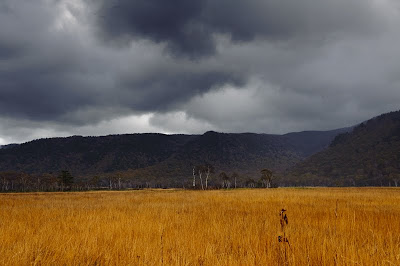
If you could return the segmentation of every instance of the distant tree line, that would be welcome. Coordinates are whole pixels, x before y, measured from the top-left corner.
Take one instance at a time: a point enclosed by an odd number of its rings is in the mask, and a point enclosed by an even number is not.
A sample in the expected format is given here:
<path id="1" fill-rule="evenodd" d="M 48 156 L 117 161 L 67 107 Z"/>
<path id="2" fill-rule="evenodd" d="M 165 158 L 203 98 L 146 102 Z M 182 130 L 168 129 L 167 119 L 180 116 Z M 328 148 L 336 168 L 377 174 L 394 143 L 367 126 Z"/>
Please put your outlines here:
<path id="1" fill-rule="evenodd" d="M 57 174 L 46 173 L 44 174 L 30 174 L 12 171 L 0 172 L 0 192 L 22 192 L 47 191 L 51 192 L 60 191 L 79 191 L 101 189 L 124 189 L 130 187 L 146 187 L 147 184 L 135 185 L 124 182 L 118 176 L 106 177 L 102 177 L 95 175 L 91 177 L 83 177 L 75 178 L 68 170 L 63 170 Z"/>
<path id="2" fill-rule="evenodd" d="M 272 181 L 274 176 L 272 171 L 268 169 L 264 169 L 260 171 L 261 175 L 259 179 L 241 177 L 236 171 L 229 175 L 225 172 L 220 172 L 216 177 L 212 176 L 215 174 L 215 168 L 210 164 L 204 164 L 202 165 L 194 166 L 193 169 L 192 189 L 197 189 L 206 190 L 210 188 L 215 189 L 247 188 L 269 188 L 273 187 Z M 245 180 L 244 182 L 239 182 L 238 179 Z M 212 182 L 210 187 L 210 181 Z"/>
<path id="3" fill-rule="evenodd" d="M 67 170 L 63 170 L 58 173 L 32 174 L 10 171 L 0 172 L 0 192 L 37 192 L 76 191 L 99 190 L 114 190 L 133 189 L 156 188 L 172 188 L 199 189 L 203 190 L 212 189 L 221 189 L 244 188 L 242 187 L 252 188 L 261 187 L 268 188 L 272 187 L 272 170 L 262 169 L 260 179 L 246 178 L 233 171 L 230 175 L 225 172 L 221 172 L 217 175 L 214 167 L 210 164 L 204 164 L 193 167 L 193 173 L 192 180 L 188 180 L 180 182 L 176 181 L 158 181 L 150 180 L 143 182 L 129 178 L 121 173 L 116 173 L 104 175 L 82 176 L 74 176 Z"/>

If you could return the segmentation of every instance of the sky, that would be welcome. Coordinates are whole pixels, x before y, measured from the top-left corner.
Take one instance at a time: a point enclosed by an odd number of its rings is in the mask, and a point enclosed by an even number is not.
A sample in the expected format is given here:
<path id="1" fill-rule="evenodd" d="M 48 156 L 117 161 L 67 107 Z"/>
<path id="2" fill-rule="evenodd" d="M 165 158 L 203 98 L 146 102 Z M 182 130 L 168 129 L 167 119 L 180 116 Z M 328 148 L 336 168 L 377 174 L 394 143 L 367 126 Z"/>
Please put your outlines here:
<path id="1" fill-rule="evenodd" d="M 0 0 L 0 144 L 17 143 L 45 137 L 79 135 L 92 136 L 112 134 L 154 132 L 200 134 L 210 130 L 225 132 L 249 132 L 278 134 L 306 130 L 329 130 L 353 125 L 383 113 L 400 109 L 400 2 L 395 0 L 197 0 Z"/>

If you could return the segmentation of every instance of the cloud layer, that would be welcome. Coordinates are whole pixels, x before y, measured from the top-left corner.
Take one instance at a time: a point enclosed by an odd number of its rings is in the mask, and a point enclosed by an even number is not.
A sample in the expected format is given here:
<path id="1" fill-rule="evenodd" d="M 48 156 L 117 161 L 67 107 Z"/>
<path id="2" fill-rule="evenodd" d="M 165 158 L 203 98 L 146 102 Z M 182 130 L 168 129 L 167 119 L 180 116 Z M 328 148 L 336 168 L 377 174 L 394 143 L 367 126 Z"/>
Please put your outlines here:
<path id="1" fill-rule="evenodd" d="M 400 38 L 400 6 L 393 0 L 318 0 L 283 1 L 263 0 L 202 0 L 193 2 L 182 0 L 121 0 L 115 1 L 67 0 L 2 0 L 0 6 L 0 144 L 30 140 L 34 138 L 75 134 L 92 135 L 153 131 L 172 133 L 200 133 L 209 129 L 232 132 L 255 132 L 278 133 L 310 129 L 331 129 L 351 125 L 384 112 L 399 109 L 400 95 L 400 55 L 398 45 Z"/>

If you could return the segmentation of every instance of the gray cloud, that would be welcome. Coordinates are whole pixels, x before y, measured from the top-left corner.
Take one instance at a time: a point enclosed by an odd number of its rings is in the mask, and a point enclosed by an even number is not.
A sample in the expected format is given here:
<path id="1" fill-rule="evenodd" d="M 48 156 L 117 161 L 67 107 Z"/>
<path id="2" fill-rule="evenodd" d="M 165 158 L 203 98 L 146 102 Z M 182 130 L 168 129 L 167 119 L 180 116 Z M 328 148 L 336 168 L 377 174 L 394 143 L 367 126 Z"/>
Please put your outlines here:
<path id="1" fill-rule="evenodd" d="M 204 1 L 189 2 L 185 0 L 159 1 L 153 1 L 140 0 L 136 1 L 102 1 L 98 10 L 99 15 L 97 19 L 104 39 L 113 42 L 129 41 L 130 39 L 147 38 L 158 43 L 166 42 L 169 50 L 177 54 L 187 54 L 194 56 L 213 53 L 215 49 L 211 35 L 212 33 L 201 22 L 197 21 L 202 11 Z"/>
<path id="2" fill-rule="evenodd" d="M 58 136 L 72 134 L 94 135 L 151 130 L 166 132 L 200 133 L 210 129 L 235 132 L 249 131 L 274 133 L 310 129 L 328 129 L 351 125 L 384 112 L 397 109 L 400 98 L 400 54 L 398 49 L 400 16 L 398 4 L 394 1 L 354 0 L 309 0 L 291 1 L 253 0 L 204 0 L 192 2 L 181 0 L 121 0 L 115 1 L 67 0 L 3 0 L 0 4 L 0 143 L 27 140 L 41 136 Z"/>
<path id="3" fill-rule="evenodd" d="M 185 60 L 175 60 L 165 57 L 158 46 L 147 42 L 139 42 L 130 48 L 122 50 L 99 46 L 91 35 L 90 29 L 82 27 L 80 17 L 73 17 L 70 22 L 61 18 L 67 11 L 69 16 L 73 16 L 69 6 L 60 6 L 60 1 L 53 1 L 51 11 L 44 9 L 45 3 L 34 5 L 19 1 L 8 15 L 2 18 L 4 26 L 0 29 L 1 36 L 6 36 L 0 44 L 2 59 L 0 63 L 1 74 L 0 79 L 0 112 L 6 116 L 35 120 L 58 120 L 62 122 L 85 123 L 94 121 L 81 121 L 71 114 L 83 110 L 96 108 L 114 110 L 116 114 L 140 111 L 165 110 L 173 107 L 176 102 L 184 101 L 195 95 L 206 92 L 214 87 L 227 83 L 239 84 L 244 82 L 244 78 L 228 68 L 220 69 Z M 25 14 L 28 8 L 33 8 L 33 15 L 29 16 Z M 12 31 L 13 26 L 21 34 Z M 13 33 L 13 37 L 8 37 L 9 32 Z M 105 117 L 101 115 L 96 121 Z M 22 34 L 28 31 L 28 36 Z"/>
<path id="4" fill-rule="evenodd" d="M 267 0 L 250 0 L 246 1 L 238 0 L 203 0 L 192 2 L 181 0 L 166 1 L 160 0 L 119 0 L 114 2 L 106 1 L 100 1 L 98 21 L 100 34 L 104 40 L 119 43 L 144 38 L 160 43 L 165 43 L 168 50 L 175 55 L 181 55 L 193 58 L 212 55 L 216 53 L 216 45 L 215 34 L 226 34 L 235 42 L 246 42 L 251 41 L 258 37 L 264 39 L 275 41 L 285 41 L 295 39 L 309 39 L 327 41 L 331 36 L 345 32 L 353 34 L 375 32 L 379 30 L 380 17 L 376 15 L 374 1 L 353 0 L 349 1 L 343 0 L 334 1 L 324 0 L 281 1 Z"/>

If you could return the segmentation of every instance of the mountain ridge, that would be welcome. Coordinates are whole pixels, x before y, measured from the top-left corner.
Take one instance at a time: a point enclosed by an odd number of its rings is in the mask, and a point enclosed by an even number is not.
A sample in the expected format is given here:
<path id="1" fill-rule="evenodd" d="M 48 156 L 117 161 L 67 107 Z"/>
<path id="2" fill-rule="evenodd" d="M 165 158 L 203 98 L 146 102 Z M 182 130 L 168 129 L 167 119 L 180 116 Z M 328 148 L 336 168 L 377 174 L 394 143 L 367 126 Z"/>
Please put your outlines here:
<path id="1" fill-rule="evenodd" d="M 277 172 L 282 172 L 310 155 L 328 146 L 336 135 L 348 130 L 348 128 L 326 131 L 316 131 L 296 132 L 282 135 L 272 134 L 242 133 L 222 133 L 210 131 L 200 135 L 193 135 L 177 134 L 169 135 L 158 133 L 128 134 L 93 137 L 74 136 L 62 138 L 51 138 L 35 140 L 0 150 L 0 171 L 17 171 L 31 174 L 52 173 L 57 173 L 62 170 L 69 170 L 72 174 L 77 176 L 121 174 L 128 178 L 143 181 L 147 179 L 157 181 L 165 179 L 170 183 L 184 179 L 191 176 L 193 166 L 207 163 L 215 165 L 216 171 L 235 171 L 247 176 L 258 175 L 260 170 L 267 167 Z M 304 144 L 305 139 L 309 142 L 309 146 Z"/>

